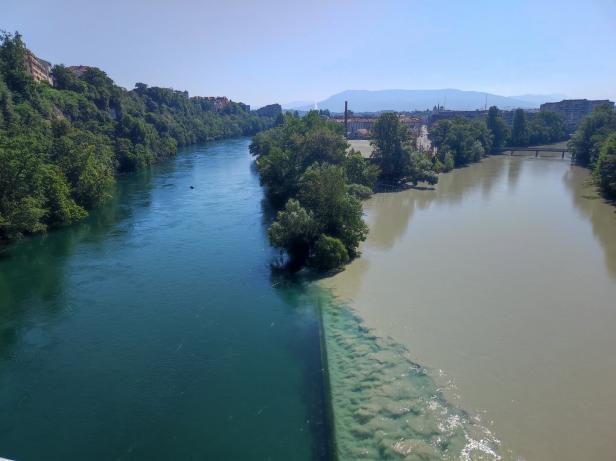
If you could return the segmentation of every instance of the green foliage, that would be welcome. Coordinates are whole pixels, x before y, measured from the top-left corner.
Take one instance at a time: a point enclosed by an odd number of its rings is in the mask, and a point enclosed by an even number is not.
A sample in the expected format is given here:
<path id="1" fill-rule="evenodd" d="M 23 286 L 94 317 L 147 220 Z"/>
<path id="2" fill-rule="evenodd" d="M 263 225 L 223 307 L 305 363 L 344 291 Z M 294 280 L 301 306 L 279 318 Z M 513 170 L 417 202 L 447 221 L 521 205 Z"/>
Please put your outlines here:
<path id="1" fill-rule="evenodd" d="M 218 106 L 208 98 L 189 98 L 187 93 L 164 88 L 150 88 L 140 82 L 132 92 L 120 88 L 100 69 L 88 67 L 79 78 L 62 65 L 53 67 L 55 87 L 42 83 L 35 83 L 26 71 L 26 48 L 19 34 L 1 33 L 0 38 L 0 242 L 48 229 L 52 226 L 68 224 L 85 216 L 86 210 L 98 205 L 107 198 L 116 174 L 138 170 L 175 155 L 178 146 L 232 136 L 251 135 L 274 124 L 278 114 L 273 107 L 263 116 L 248 111 L 244 104 L 220 100 Z"/>
<path id="2" fill-rule="evenodd" d="M 522 109 L 516 109 L 513 119 L 511 135 L 511 146 L 524 146 L 528 145 L 529 139 L 528 125 L 527 123 L 525 111 Z"/>
<path id="3" fill-rule="evenodd" d="M 510 130 L 506 123 L 503 119 L 496 105 L 489 108 L 486 124 L 488 129 L 492 135 L 492 143 L 490 153 L 495 153 L 501 150 L 505 145 L 510 135 Z"/>
<path id="4" fill-rule="evenodd" d="M 551 111 L 540 111 L 530 117 L 528 124 L 528 143 L 531 145 L 537 145 L 557 142 L 563 140 L 567 135 L 563 119 L 559 114 Z"/>
<path id="5" fill-rule="evenodd" d="M 405 126 L 401 124 L 398 116 L 394 113 L 382 113 L 374 125 L 371 143 L 373 147 L 372 158 L 379 167 L 381 179 L 388 182 L 403 180 L 408 174 L 410 159 L 408 146 L 410 139 L 409 133 Z"/>
<path id="6" fill-rule="evenodd" d="M 271 202 L 278 206 L 285 203 L 290 197 L 294 197 L 298 191 L 298 183 L 301 175 L 313 162 L 326 162 L 339 165 L 345 162 L 347 145 L 339 126 L 320 117 L 315 110 L 301 119 L 288 114 L 284 116 L 283 123 L 277 127 L 258 134 L 254 137 L 250 147 L 251 153 L 256 157 L 262 183 Z"/>
<path id="7" fill-rule="evenodd" d="M 611 198 L 616 198 L 616 129 L 601 143 L 600 153 L 594 169 L 594 174 L 598 181 L 599 186 L 602 192 L 607 196 Z"/>
<path id="8" fill-rule="evenodd" d="M 483 156 L 492 150 L 493 135 L 484 121 L 476 120 L 471 121 L 461 118 L 455 118 L 450 120 L 443 120 L 438 122 L 430 131 L 429 136 L 433 144 L 437 149 L 437 156 L 442 166 L 444 171 L 448 171 L 454 167 L 459 167 L 467 165 L 470 163 L 480 161 Z"/>
<path id="9" fill-rule="evenodd" d="M 455 162 L 454 157 L 451 151 L 445 150 L 445 151 L 442 156 L 443 170 L 445 171 L 449 171 L 455 168 Z"/>
<path id="10" fill-rule="evenodd" d="M 289 199 L 285 206 L 284 210 L 278 212 L 276 220 L 268 230 L 269 239 L 273 246 L 285 249 L 292 258 L 303 261 L 307 258 L 310 249 L 318 235 L 319 227 L 312 211 L 307 210 L 300 205 L 299 201 L 293 199 Z"/>
<path id="11" fill-rule="evenodd" d="M 347 185 L 347 191 L 350 195 L 355 197 L 361 200 L 365 200 L 371 197 L 373 193 L 372 189 L 366 186 L 359 184 L 354 183 Z"/>
<path id="12" fill-rule="evenodd" d="M 616 114 L 610 105 L 603 105 L 596 108 L 591 115 L 583 119 L 578 128 L 570 140 L 569 145 L 575 156 L 576 162 L 582 165 L 593 167 L 598 159 L 602 145 L 611 133 L 616 130 Z"/>
<path id="13" fill-rule="evenodd" d="M 314 213 L 315 217 L 319 224 L 321 232 L 339 238 L 344 243 L 349 255 L 354 256 L 359 244 L 367 235 L 367 227 L 362 218 L 362 210 L 361 201 L 347 193 L 345 173 L 343 167 L 324 163 L 313 163 L 300 178 L 298 197 L 301 203 Z"/>
<path id="14" fill-rule="evenodd" d="M 383 113 L 374 125 L 372 144 L 374 148 L 372 158 L 379 167 L 381 174 L 381 180 L 388 182 L 409 182 L 415 185 L 419 182 L 424 181 L 434 185 L 438 180 L 435 167 L 429 155 L 414 150 L 411 145 L 409 133 L 405 126 L 401 124 L 397 115 L 393 113 Z"/>
<path id="15" fill-rule="evenodd" d="M 344 161 L 344 166 L 348 181 L 353 184 L 362 185 L 372 190 L 380 174 L 380 170 L 378 166 L 371 163 L 362 157 L 361 153 L 351 149 Z"/>
<path id="16" fill-rule="evenodd" d="M 314 248 L 314 253 L 311 259 L 311 265 L 318 269 L 323 271 L 337 269 L 341 267 L 349 261 L 349 256 L 347 250 L 342 242 L 338 239 L 325 234 L 321 234 L 315 243 Z"/>
<path id="17" fill-rule="evenodd" d="M 269 230 L 269 238 L 273 245 L 286 251 L 296 265 L 308 264 L 320 270 L 340 266 L 356 255 L 358 245 L 367 236 L 367 227 L 362 219 L 362 207 L 359 198 L 369 196 L 379 171 L 354 150 L 347 153 L 348 145 L 338 124 L 328 121 L 317 112 L 313 111 L 302 118 L 288 114 L 284 116 L 279 126 L 258 134 L 253 139 L 249 150 L 255 156 L 262 184 L 265 188 L 268 199 L 276 206 L 286 203 Z M 354 184 L 348 184 L 349 178 Z"/>
<path id="18" fill-rule="evenodd" d="M 437 173 L 429 153 L 418 151 L 414 151 L 410 153 L 410 158 L 407 177 L 409 182 L 416 186 L 420 182 L 425 182 L 432 185 L 436 184 L 438 181 Z"/>

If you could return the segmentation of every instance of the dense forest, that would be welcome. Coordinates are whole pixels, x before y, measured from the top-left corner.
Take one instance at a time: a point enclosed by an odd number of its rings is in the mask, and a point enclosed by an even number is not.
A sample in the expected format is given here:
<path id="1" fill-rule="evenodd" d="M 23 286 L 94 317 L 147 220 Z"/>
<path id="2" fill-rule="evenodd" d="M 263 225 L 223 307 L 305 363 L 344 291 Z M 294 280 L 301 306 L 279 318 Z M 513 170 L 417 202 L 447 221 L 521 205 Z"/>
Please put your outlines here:
<path id="1" fill-rule="evenodd" d="M 242 135 L 252 135 L 274 125 L 279 115 L 279 106 L 252 112 L 243 104 L 226 100 L 222 107 L 209 98 L 189 97 L 187 93 L 166 88 L 149 87 L 139 82 L 131 92 L 119 87 L 101 69 L 89 67 L 78 76 L 62 65 L 54 66 L 52 72 L 54 85 L 35 82 L 27 72 L 25 46 L 19 34 L 2 33 L 0 37 L 0 243 L 78 220 L 107 198 L 116 175 L 137 170 L 173 156 L 179 146 Z"/>
<path id="2" fill-rule="evenodd" d="M 613 108 L 608 105 L 604 105 L 596 108 L 591 115 L 583 120 L 569 142 L 569 146 L 573 151 L 577 163 L 591 169 L 599 187 L 604 196 L 611 199 L 616 199 L 616 113 Z"/>

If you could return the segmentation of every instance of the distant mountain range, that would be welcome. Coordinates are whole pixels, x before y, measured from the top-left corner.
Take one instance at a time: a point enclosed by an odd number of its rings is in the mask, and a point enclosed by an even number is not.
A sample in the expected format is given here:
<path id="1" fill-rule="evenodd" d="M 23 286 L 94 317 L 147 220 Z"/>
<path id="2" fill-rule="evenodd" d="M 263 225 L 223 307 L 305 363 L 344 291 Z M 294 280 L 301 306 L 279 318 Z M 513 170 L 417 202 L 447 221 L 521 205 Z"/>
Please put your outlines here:
<path id="1" fill-rule="evenodd" d="M 558 101 L 564 99 L 564 95 L 557 94 L 541 95 L 504 96 L 483 92 L 448 89 L 424 90 L 407 90 L 394 89 L 390 90 L 349 90 L 333 95 L 317 104 L 318 108 L 335 112 L 343 112 L 345 99 L 349 104 L 349 109 L 355 112 L 376 112 L 385 110 L 408 111 L 432 109 L 437 104 L 451 110 L 469 110 L 482 109 L 494 105 L 502 109 L 523 108 L 538 108 L 541 103 L 546 102 Z M 283 108 L 289 110 L 308 110 L 314 108 L 314 103 L 298 102 L 283 105 Z"/>

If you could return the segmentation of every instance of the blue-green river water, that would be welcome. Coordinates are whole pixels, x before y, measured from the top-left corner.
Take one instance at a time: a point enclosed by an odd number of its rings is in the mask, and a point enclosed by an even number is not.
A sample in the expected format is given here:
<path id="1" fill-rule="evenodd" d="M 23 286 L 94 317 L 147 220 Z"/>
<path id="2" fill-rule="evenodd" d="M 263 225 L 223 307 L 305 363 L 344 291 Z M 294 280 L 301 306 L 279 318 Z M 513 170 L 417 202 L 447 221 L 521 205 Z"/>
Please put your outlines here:
<path id="1" fill-rule="evenodd" d="M 263 194 L 248 151 L 248 138 L 185 149 L 173 160 L 142 173 L 120 178 L 112 200 L 82 223 L 18 242 L 0 256 L 0 456 L 20 461 L 175 460 L 308 460 L 329 458 L 329 441 L 320 347 L 318 313 L 311 303 L 298 302 L 302 288 L 273 279 L 269 265 L 275 253 L 268 245 L 265 231 L 268 219 L 262 203 Z"/>

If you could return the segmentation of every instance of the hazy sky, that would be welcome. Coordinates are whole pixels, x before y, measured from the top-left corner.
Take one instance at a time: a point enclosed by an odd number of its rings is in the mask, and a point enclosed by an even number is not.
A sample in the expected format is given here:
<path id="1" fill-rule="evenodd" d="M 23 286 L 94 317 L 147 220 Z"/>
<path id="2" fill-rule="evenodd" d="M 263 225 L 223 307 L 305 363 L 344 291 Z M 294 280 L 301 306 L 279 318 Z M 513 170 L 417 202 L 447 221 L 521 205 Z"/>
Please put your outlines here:
<path id="1" fill-rule="evenodd" d="M 28 46 L 38 55 L 54 63 L 97 65 L 123 87 L 132 88 L 135 82 L 185 89 L 192 95 L 223 95 L 255 105 L 298 100 L 320 100 L 345 89 L 420 89 L 453 88 L 491 92 L 506 95 L 530 93 L 560 93 L 573 97 L 616 99 L 616 0 L 560 1 L 522 0 L 425 0 L 305 0 L 301 1 L 195 0 L 0 0 L 0 29 L 21 31 Z"/>

